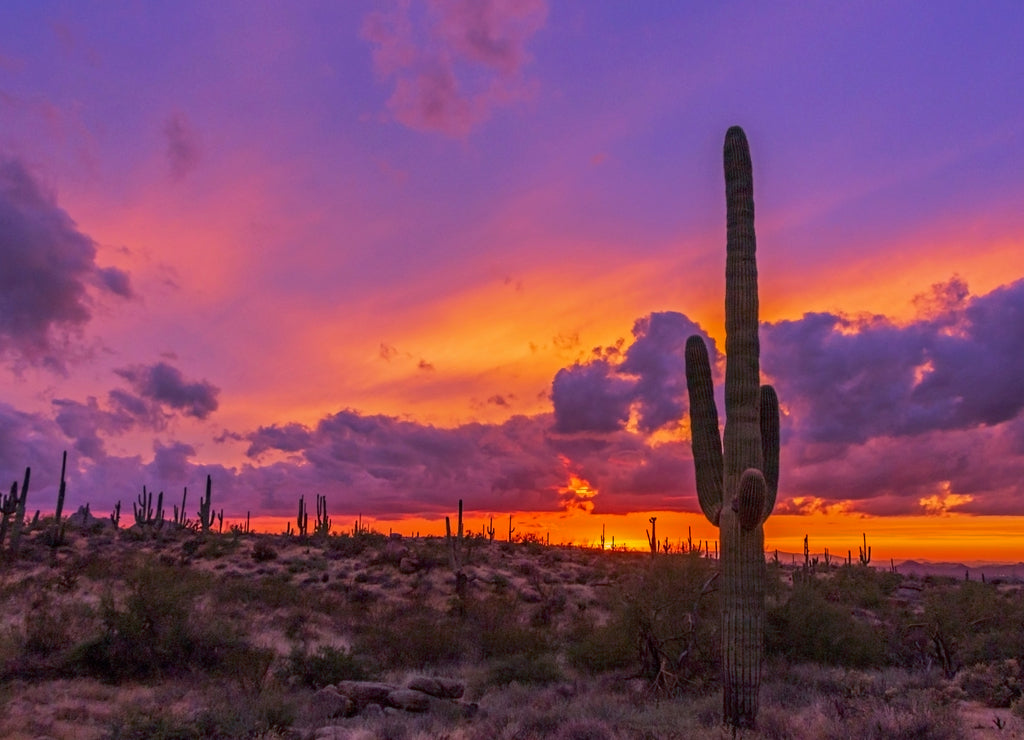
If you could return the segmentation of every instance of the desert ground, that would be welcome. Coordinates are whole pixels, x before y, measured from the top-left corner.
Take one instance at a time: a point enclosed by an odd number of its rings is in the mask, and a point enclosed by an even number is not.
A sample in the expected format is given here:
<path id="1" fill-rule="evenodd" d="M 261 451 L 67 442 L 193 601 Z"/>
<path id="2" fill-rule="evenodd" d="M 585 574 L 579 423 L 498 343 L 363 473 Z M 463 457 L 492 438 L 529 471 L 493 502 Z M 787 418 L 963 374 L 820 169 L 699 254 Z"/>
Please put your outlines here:
<path id="1" fill-rule="evenodd" d="M 481 536 L 415 538 L 363 530 L 301 536 L 208 531 L 167 521 L 127 528 L 78 512 L 61 529 L 45 517 L 23 532 L 16 552 L 4 542 L 0 587 L 3 608 L 0 626 L 0 738 L 77 738 L 513 739 L 724 738 L 734 734 L 720 724 L 716 560 L 684 546 L 655 554 L 525 541 L 503 542 Z M 736 735 L 748 738 L 1024 738 L 1024 591 L 1016 577 L 966 571 L 958 577 L 863 564 L 769 556 L 765 659 L 758 727 Z"/>

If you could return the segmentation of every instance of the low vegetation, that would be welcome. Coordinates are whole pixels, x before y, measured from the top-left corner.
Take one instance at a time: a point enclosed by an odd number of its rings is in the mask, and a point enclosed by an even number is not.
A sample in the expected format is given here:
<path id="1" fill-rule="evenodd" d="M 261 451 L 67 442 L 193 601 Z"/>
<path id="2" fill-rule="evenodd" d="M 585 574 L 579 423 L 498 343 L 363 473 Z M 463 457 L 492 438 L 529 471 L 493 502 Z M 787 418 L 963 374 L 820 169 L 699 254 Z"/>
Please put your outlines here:
<path id="1" fill-rule="evenodd" d="M 167 527 L 160 531 L 68 527 L 57 545 L 46 520 L 24 530 L 17 558 L 5 552 L 0 583 L 4 620 L 0 628 L 0 737 L 106 738 L 714 738 L 731 736 L 721 727 L 718 562 L 700 552 L 638 553 L 463 537 L 456 563 L 466 582 L 460 589 L 445 538 L 398 538 L 364 530 L 342 536 L 284 536 Z M 757 729 L 742 731 L 749 738 L 907 738 L 1020 737 L 1024 730 L 1024 592 L 1019 584 L 905 576 L 859 564 L 797 567 L 770 562 L 762 707 Z M 458 699 L 431 699 L 414 712 L 367 702 L 347 704 L 333 688 L 350 684 L 402 687 L 421 676 L 448 678 L 461 686 Z M 325 696 L 341 704 L 325 710 Z"/>

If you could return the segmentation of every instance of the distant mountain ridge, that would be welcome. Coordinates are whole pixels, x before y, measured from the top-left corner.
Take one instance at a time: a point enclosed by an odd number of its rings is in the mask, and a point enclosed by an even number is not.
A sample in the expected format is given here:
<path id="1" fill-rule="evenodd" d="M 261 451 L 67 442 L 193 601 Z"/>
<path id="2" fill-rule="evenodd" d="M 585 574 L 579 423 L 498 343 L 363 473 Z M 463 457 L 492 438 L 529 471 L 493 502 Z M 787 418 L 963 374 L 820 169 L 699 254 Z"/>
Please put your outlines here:
<path id="1" fill-rule="evenodd" d="M 983 574 L 986 579 L 997 579 L 1024 581 L 1024 562 L 1013 563 L 975 560 L 960 562 L 912 560 L 895 561 L 895 566 L 898 572 L 904 575 L 949 577 L 963 579 L 967 573 L 972 580 L 980 580 Z M 781 565 L 802 565 L 804 555 L 779 551 L 778 556 Z M 880 560 L 871 562 L 871 567 L 879 569 L 889 569 L 892 563 Z M 819 568 L 823 568 L 823 557 L 821 553 L 811 553 L 810 557 L 819 559 Z M 833 558 L 833 567 L 846 564 L 846 558 Z M 774 552 L 769 552 L 767 557 L 770 561 Z M 859 561 L 854 557 L 855 564 Z"/>

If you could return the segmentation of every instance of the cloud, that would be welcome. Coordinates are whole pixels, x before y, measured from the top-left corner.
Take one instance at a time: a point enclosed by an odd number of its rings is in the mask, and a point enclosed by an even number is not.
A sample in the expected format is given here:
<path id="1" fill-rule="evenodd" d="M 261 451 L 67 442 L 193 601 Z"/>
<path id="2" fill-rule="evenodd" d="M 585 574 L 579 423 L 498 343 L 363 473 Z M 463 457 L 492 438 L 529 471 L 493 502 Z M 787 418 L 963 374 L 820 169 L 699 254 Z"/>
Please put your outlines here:
<path id="1" fill-rule="evenodd" d="M 166 140 L 166 147 L 165 152 L 170 172 L 174 179 L 182 179 L 194 170 L 199 164 L 201 157 L 201 140 L 199 134 L 184 114 L 178 112 L 171 115 L 164 124 L 163 133 Z"/>
<path id="2" fill-rule="evenodd" d="M 801 320 L 780 322 L 763 327 L 762 367 L 773 379 L 780 397 L 792 410 L 791 432 L 806 442 L 858 444 L 875 437 L 916 435 L 936 430 L 964 429 L 1001 423 L 1017 416 L 1024 407 L 1024 331 L 1024 279 L 980 297 L 965 298 L 954 285 L 957 298 L 938 311 L 932 303 L 925 317 L 901 327 L 882 317 L 849 318 L 830 314 L 807 314 Z"/>
<path id="3" fill-rule="evenodd" d="M 637 425 L 641 432 L 648 433 L 677 424 L 683 417 L 686 407 L 686 390 L 684 348 L 687 337 L 696 334 L 705 337 L 712 363 L 718 358 L 714 343 L 699 326 L 682 314 L 675 312 L 657 312 L 636 320 L 632 330 L 634 341 L 623 353 L 619 345 L 594 350 L 597 357 L 561 370 L 555 376 L 552 387 L 556 431 L 564 433 L 579 432 L 609 433 L 625 428 L 633 410 L 637 411 Z"/>
<path id="4" fill-rule="evenodd" d="M 207 473 L 214 475 L 217 504 L 230 512 L 290 515 L 300 492 L 315 491 L 329 496 L 332 514 L 441 515 L 461 497 L 470 511 L 562 511 L 570 507 L 615 514 L 662 509 L 696 512 L 693 461 L 683 423 L 686 410 L 681 353 L 686 336 L 701 329 L 680 313 L 653 313 L 634 322 L 632 343 L 595 349 L 591 359 L 560 370 L 552 382 L 553 413 L 513 417 L 500 424 L 473 423 L 447 428 L 347 409 L 326 415 L 312 425 L 284 422 L 219 436 L 248 443 L 246 464 L 234 468 L 197 464 L 195 446 L 155 441 L 152 461 L 108 455 L 103 442 L 109 435 L 160 424 L 172 411 L 199 417 L 216 406 L 216 389 L 206 382 L 192 383 L 164 363 L 119 371 L 133 389 L 111 391 L 106 402 L 55 400 L 53 421 L 0 404 L 0 470 L 17 476 L 31 460 L 48 466 L 43 480 L 51 480 L 59 451 L 72 441 L 74 494 L 103 507 L 146 484 L 157 490 L 201 485 Z M 918 319 L 900 326 L 884 318 L 815 314 L 762 326 L 762 365 L 780 392 L 784 436 L 778 512 L 795 514 L 826 510 L 884 516 L 908 514 L 943 516 L 952 512 L 1024 516 L 1024 402 L 1020 398 L 1024 280 L 977 297 L 953 286 L 934 292 L 954 299 L 930 303 Z M 722 366 L 713 344 L 706 338 L 717 371 Z"/>
<path id="5" fill-rule="evenodd" d="M 361 35 L 374 45 L 372 56 L 377 75 L 395 82 L 388 106 L 395 120 L 415 130 L 437 132 L 458 137 L 465 136 L 496 109 L 530 97 L 532 87 L 522 74 L 529 59 L 525 44 L 546 22 L 547 8 L 545 0 L 431 0 L 424 9 L 406 2 L 396 3 L 391 10 L 371 13 L 365 19 Z"/>
<path id="6" fill-rule="evenodd" d="M 80 331 L 91 318 L 90 287 L 125 298 L 132 297 L 129 275 L 114 267 L 101 268 L 96 265 L 96 246 L 92 239 L 79 231 L 72 220 L 19 160 L 0 160 L 0 351 L 23 362 L 63 369 L 61 347 L 70 332 Z"/>
<path id="7" fill-rule="evenodd" d="M 588 432 L 609 433 L 623 429 L 628 421 L 633 395 L 634 384 L 626 379 L 615 377 L 613 366 L 607 360 L 602 359 L 583 364 L 576 364 L 558 371 L 552 383 L 552 396 L 555 412 L 555 430 L 562 433 Z"/>
<path id="8" fill-rule="evenodd" d="M 165 362 L 161 362 L 151 365 L 137 365 L 116 370 L 115 373 L 126 379 L 141 398 L 148 399 L 197 419 L 205 419 L 218 408 L 219 388 L 206 381 L 189 382 L 184 379 L 181 371 Z M 125 407 L 128 405 L 119 398 L 119 402 Z"/>

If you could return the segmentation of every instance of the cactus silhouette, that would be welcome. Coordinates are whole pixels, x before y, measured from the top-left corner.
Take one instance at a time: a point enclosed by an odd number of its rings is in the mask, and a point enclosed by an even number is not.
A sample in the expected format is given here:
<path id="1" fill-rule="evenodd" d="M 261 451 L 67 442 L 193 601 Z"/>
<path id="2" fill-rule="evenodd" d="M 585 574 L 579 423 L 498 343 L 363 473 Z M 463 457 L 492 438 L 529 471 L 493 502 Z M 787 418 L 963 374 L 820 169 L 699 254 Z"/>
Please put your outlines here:
<path id="1" fill-rule="evenodd" d="M 743 129 L 732 126 L 725 135 L 724 158 L 727 203 L 725 428 L 723 440 L 719 435 L 718 415 L 715 405 L 711 370 L 706 346 L 699 336 L 688 337 L 685 353 L 693 451 L 699 504 L 709 521 L 720 528 L 723 700 L 723 720 L 734 727 L 754 726 L 757 714 L 764 636 L 766 570 L 763 524 L 774 507 L 779 473 L 779 418 L 777 397 L 772 386 L 760 386 L 757 279 L 752 170 L 749 148 Z"/>

